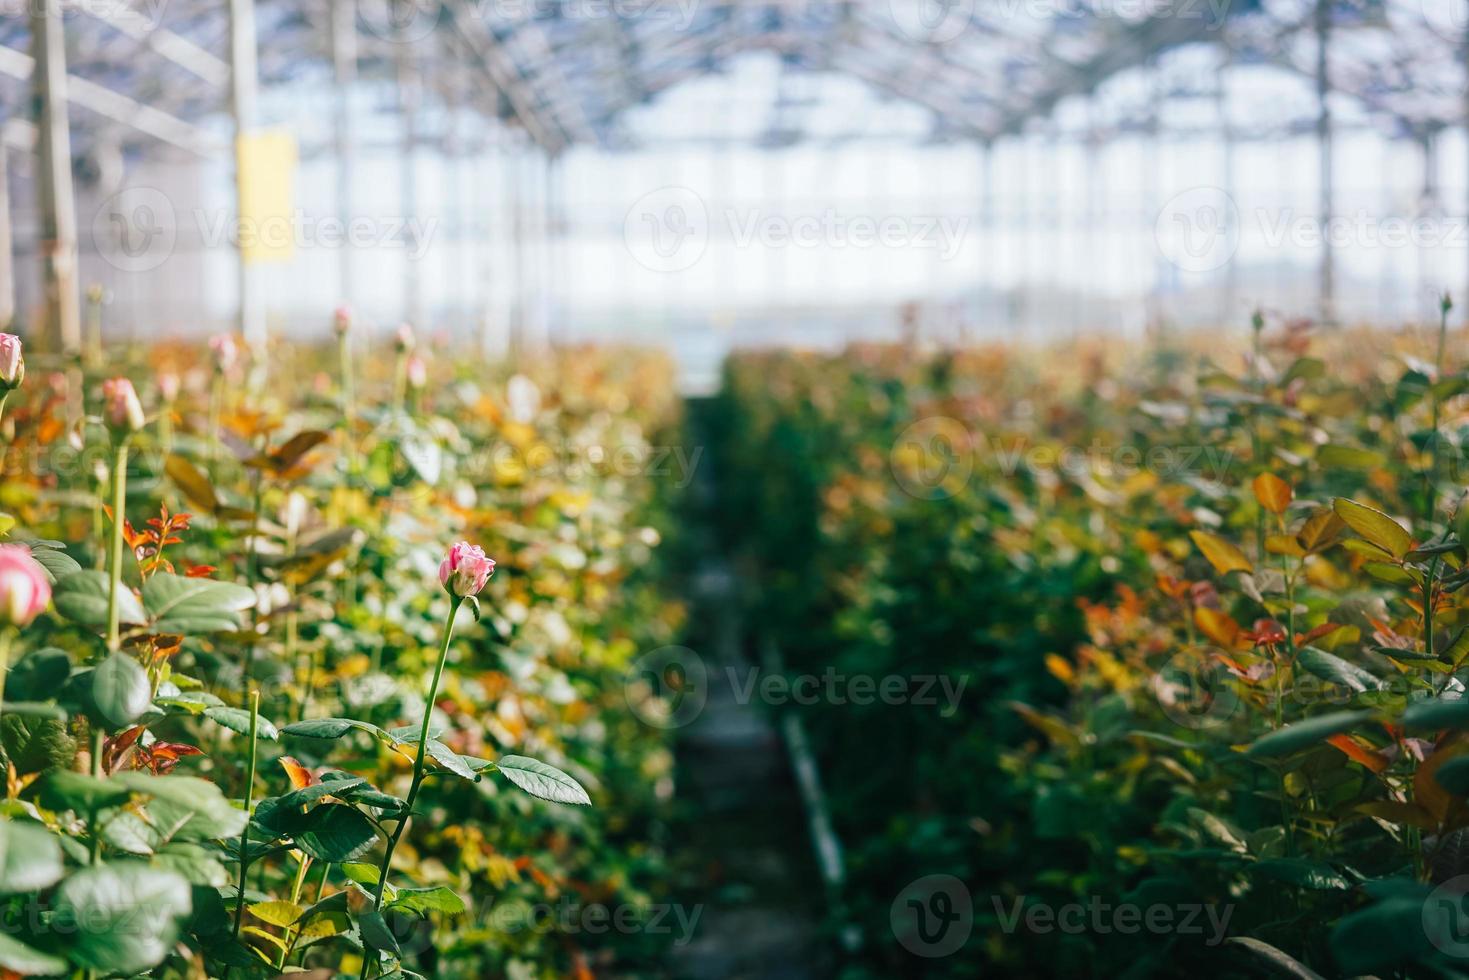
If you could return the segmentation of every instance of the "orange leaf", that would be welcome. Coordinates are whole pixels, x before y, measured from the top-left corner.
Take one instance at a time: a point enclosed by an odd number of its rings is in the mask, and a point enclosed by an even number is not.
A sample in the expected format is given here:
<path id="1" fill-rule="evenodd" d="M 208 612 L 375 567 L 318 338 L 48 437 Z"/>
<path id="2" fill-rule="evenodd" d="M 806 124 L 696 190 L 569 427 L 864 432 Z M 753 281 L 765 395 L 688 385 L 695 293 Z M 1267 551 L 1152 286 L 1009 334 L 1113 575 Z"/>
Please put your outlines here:
<path id="1" fill-rule="evenodd" d="M 1252 484 L 1256 498 L 1261 505 L 1276 515 L 1284 513 L 1293 498 L 1292 488 L 1283 480 L 1271 473 L 1265 472 L 1255 477 Z"/>
<path id="2" fill-rule="evenodd" d="M 1354 761 L 1366 767 L 1375 773 L 1381 773 L 1389 767 L 1389 760 L 1373 749 L 1347 734 L 1338 734 L 1328 738 L 1327 742 L 1337 748 Z"/>
<path id="3" fill-rule="evenodd" d="M 1241 628 L 1228 614 L 1218 610 L 1203 606 L 1194 608 L 1194 621 L 1198 628 L 1210 639 L 1219 645 L 1228 648 L 1236 648 L 1239 644 Z"/>
<path id="4" fill-rule="evenodd" d="M 301 789 L 313 785 L 319 781 L 315 775 L 306 767 L 293 757 L 282 756 L 279 761 L 290 779 L 293 789 Z"/>

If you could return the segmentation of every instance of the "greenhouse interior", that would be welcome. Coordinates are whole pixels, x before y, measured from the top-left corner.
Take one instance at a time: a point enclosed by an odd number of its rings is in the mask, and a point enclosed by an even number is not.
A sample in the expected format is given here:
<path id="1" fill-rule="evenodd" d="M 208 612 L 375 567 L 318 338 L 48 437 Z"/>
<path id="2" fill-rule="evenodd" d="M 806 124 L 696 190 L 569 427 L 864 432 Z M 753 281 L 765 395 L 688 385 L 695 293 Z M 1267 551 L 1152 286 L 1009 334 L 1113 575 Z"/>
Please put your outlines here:
<path id="1" fill-rule="evenodd" d="M 867 980 L 988 977 L 1469 978 L 1469 304 L 1469 0 L 0 0 L 0 966 L 0 977 Z"/>

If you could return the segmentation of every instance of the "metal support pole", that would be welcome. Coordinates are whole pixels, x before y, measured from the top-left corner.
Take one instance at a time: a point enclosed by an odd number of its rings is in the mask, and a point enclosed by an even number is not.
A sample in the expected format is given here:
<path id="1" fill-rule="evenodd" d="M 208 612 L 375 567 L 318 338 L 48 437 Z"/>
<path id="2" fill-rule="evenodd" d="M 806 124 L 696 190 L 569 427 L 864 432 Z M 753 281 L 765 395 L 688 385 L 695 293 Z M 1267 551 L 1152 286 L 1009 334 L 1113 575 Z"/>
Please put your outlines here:
<path id="1" fill-rule="evenodd" d="M 1320 224 L 1323 230 L 1319 288 L 1320 318 L 1325 325 L 1335 323 L 1335 294 L 1334 255 L 1329 233 L 1334 207 L 1334 194 L 1332 128 L 1329 100 L 1330 89 L 1328 56 L 1330 33 L 1331 0 L 1317 0 L 1315 13 L 1318 47 L 1316 73 L 1318 105 L 1317 134 L 1319 151 L 1320 213 Z"/>
<path id="2" fill-rule="evenodd" d="M 1149 59 L 1146 68 L 1149 79 L 1149 107 L 1144 145 L 1144 188 L 1142 196 L 1143 212 L 1141 219 L 1146 234 L 1151 238 L 1157 217 L 1164 203 L 1161 191 L 1162 168 L 1161 159 L 1161 117 L 1163 97 L 1160 72 L 1155 57 Z M 1162 295 L 1162 275 L 1168 268 L 1156 258 L 1154 248 L 1146 253 L 1153 257 L 1151 264 L 1153 275 L 1146 302 L 1146 331 L 1158 345 L 1162 345 L 1165 328 Z"/>
<path id="3" fill-rule="evenodd" d="M 986 139 L 979 144 L 980 156 L 980 233 L 978 241 L 979 277 L 978 303 L 974 318 L 982 327 L 985 318 L 993 314 L 993 302 L 996 292 L 997 278 L 994 274 L 993 256 L 997 253 L 994 245 L 996 230 L 993 189 L 993 168 L 994 146 L 992 140 Z"/>
<path id="4" fill-rule="evenodd" d="M 1236 168 L 1235 135 L 1230 121 L 1226 79 L 1232 59 L 1226 48 L 1226 60 L 1221 69 L 1217 82 L 1216 96 L 1221 129 L 1222 153 L 1222 175 L 1223 189 L 1229 201 L 1233 201 L 1236 189 Z M 1226 323 L 1235 315 L 1238 298 L 1238 266 L 1234 256 L 1225 265 L 1225 278 L 1222 311 L 1223 318 Z M 1229 220 L 1235 212 L 1225 208 L 1225 221 Z"/>
<path id="5" fill-rule="evenodd" d="M 244 221 L 244 189 L 247 179 L 244 169 L 243 143 L 256 126 L 258 85 L 256 36 L 253 0 L 229 0 L 230 28 L 231 103 L 235 134 L 236 165 L 235 182 L 237 218 Z M 239 294 L 238 327 L 248 344 L 257 351 L 263 350 L 266 340 L 266 322 L 262 300 L 257 285 L 256 269 L 240 251 L 238 273 Z"/>
<path id="6" fill-rule="evenodd" d="M 1428 131 L 1421 137 L 1422 186 L 1415 220 L 1432 219 L 1439 216 L 1438 191 L 1439 186 L 1438 169 L 1438 141 L 1436 132 Z M 1442 291 L 1437 265 L 1437 250 L 1426 244 L 1421 244 L 1417 249 L 1419 279 L 1418 300 L 1414 310 L 1416 314 L 1428 297 Z"/>
<path id="7" fill-rule="evenodd" d="M 410 37 L 399 37 L 395 46 L 397 77 L 402 127 L 400 153 L 401 218 L 404 223 L 404 319 L 416 327 L 424 327 L 420 277 L 415 258 L 416 249 L 415 230 L 418 207 L 416 177 L 417 112 L 421 99 L 420 81 Z"/>
<path id="8" fill-rule="evenodd" d="M 66 354 L 79 353 L 81 346 L 80 301 L 78 282 L 77 228 L 71 165 L 65 43 L 60 0 L 32 0 L 30 22 L 35 65 L 33 74 L 34 100 L 37 115 L 39 250 L 42 260 L 44 306 L 41 336 Z"/>
<path id="9" fill-rule="evenodd" d="M 351 94 L 357 72 L 356 0 L 334 0 L 331 4 L 331 51 L 334 73 L 333 83 L 335 102 L 334 134 L 336 165 L 336 211 L 344 229 L 350 228 L 352 217 L 352 186 L 355 170 L 355 147 L 352 127 Z M 339 301 L 350 305 L 354 299 L 353 256 L 348 234 L 339 253 Z"/>
<path id="10" fill-rule="evenodd" d="M 509 188 L 513 261 L 515 268 L 510 318 L 510 350 L 512 358 L 518 358 L 523 350 L 526 317 L 527 295 L 524 195 L 524 152 L 520 141 L 516 140 L 510 151 L 507 167 L 507 172 L 510 182 Z"/>
<path id="11" fill-rule="evenodd" d="M 1100 209 L 1102 173 L 1100 136 L 1097 125 L 1096 95 L 1094 91 L 1087 96 L 1087 130 L 1085 140 L 1085 244 L 1087 268 L 1076 284 L 1078 306 L 1073 325 L 1074 330 L 1079 331 L 1100 326 L 1094 319 L 1101 306 L 1103 254 L 1101 246 L 1101 216 Z M 1093 318 L 1092 323 L 1085 322 L 1089 312 Z"/>

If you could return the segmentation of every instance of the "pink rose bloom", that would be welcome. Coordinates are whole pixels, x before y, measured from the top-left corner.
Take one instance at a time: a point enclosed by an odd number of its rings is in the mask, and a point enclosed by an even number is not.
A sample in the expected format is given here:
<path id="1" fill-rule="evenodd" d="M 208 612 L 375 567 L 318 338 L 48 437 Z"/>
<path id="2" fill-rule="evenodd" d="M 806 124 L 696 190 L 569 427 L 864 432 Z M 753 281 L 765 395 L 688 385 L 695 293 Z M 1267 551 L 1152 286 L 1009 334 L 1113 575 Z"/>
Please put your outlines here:
<path id="1" fill-rule="evenodd" d="M 404 322 L 398 327 L 395 336 L 395 346 L 401 352 L 407 352 L 413 350 L 416 345 L 416 338 L 414 330 L 411 324 Z"/>
<path id="2" fill-rule="evenodd" d="M 229 372 L 234 366 L 238 359 L 238 348 L 232 335 L 228 334 L 219 334 L 210 338 L 209 347 L 214 356 L 217 369 L 223 373 Z"/>
<path id="3" fill-rule="evenodd" d="M 333 319 L 333 328 L 336 334 L 343 335 L 349 331 L 352 323 L 352 312 L 349 306 L 343 305 L 336 308 Z"/>
<path id="4" fill-rule="evenodd" d="M 495 567 L 495 561 L 488 558 L 480 547 L 466 542 L 458 542 L 452 546 L 439 568 L 439 578 L 441 583 L 451 594 L 462 597 L 477 595 L 485 586 Z"/>
<path id="5" fill-rule="evenodd" d="M 30 549 L 22 545 L 0 545 L 0 624 L 26 626 L 47 607 L 51 597 L 51 589 L 45 570 L 31 555 Z"/>
<path id="6" fill-rule="evenodd" d="M 427 386 L 427 366 L 425 361 L 417 355 L 411 355 L 407 361 L 406 370 L 408 385 L 419 391 Z"/>
<path id="7" fill-rule="evenodd" d="M 0 333 L 0 387 L 11 389 L 20 386 L 24 377 L 24 362 L 21 339 L 15 335 L 7 333 Z"/>
<path id="8" fill-rule="evenodd" d="M 165 402 L 173 403 L 180 393 L 181 384 L 179 376 L 170 370 L 159 373 L 157 379 L 160 395 Z"/>
<path id="9" fill-rule="evenodd" d="M 143 410 L 134 387 L 129 379 L 122 377 L 105 380 L 103 384 L 104 413 L 108 425 L 116 430 L 134 432 L 143 428 L 145 421 Z"/>

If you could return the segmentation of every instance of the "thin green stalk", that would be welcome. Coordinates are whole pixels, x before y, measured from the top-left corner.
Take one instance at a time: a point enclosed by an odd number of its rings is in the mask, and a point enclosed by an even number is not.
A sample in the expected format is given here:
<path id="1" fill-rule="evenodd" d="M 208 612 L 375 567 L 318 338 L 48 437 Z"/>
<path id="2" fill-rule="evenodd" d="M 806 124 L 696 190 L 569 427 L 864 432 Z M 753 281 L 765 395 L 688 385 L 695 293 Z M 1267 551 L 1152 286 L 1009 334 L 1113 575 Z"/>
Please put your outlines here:
<path id="1" fill-rule="evenodd" d="M 107 613 L 107 648 L 109 652 L 116 652 L 121 648 L 119 595 L 122 585 L 123 527 L 126 499 L 126 475 L 128 456 L 128 440 L 126 436 L 120 436 L 116 447 L 113 464 L 112 483 L 112 522 L 109 565 L 109 587 Z"/>
<path id="2" fill-rule="evenodd" d="M 11 389 L 7 389 L 0 393 L 0 422 L 3 422 L 4 408 L 10 394 Z"/>
<path id="3" fill-rule="evenodd" d="M 1425 521 L 1432 521 L 1435 509 L 1437 485 L 1440 464 L 1439 453 L 1441 400 L 1436 387 L 1443 377 L 1448 313 L 1452 306 L 1446 295 L 1440 305 L 1440 319 L 1435 366 L 1434 387 L 1431 391 L 1430 470 L 1427 479 L 1425 513 Z"/>
<path id="4" fill-rule="evenodd" d="M 449 614 L 425 706 L 410 790 L 405 802 L 404 814 L 389 839 L 380 869 L 379 880 L 374 890 L 374 909 L 380 909 L 389 868 L 394 851 L 411 818 L 412 809 L 423 780 L 423 771 L 434 702 L 452 637 L 455 617 L 463 601 L 463 597 L 453 596 Z"/>
<path id="5" fill-rule="evenodd" d="M 380 910 L 392 857 L 398 843 L 411 820 L 412 810 L 423 781 L 426 749 L 436 695 L 452 637 L 455 617 L 464 599 L 453 595 L 450 610 L 424 710 L 424 714 L 409 793 L 406 798 L 403 814 L 389 838 L 379 870 L 379 879 L 374 889 L 373 910 Z M 366 980 L 371 961 L 365 948 L 359 980 Z"/>
<path id="6" fill-rule="evenodd" d="M 250 713 L 248 767 L 244 799 L 244 809 L 247 819 L 240 838 L 238 892 L 234 923 L 234 935 L 237 940 L 241 930 L 245 900 L 246 881 L 249 865 L 248 856 L 248 819 L 253 807 L 253 788 L 256 776 L 258 719 L 260 697 L 259 690 L 251 691 L 250 702 Z"/>
<path id="7" fill-rule="evenodd" d="M 3 705 L 6 676 L 9 668 L 9 656 L 16 630 L 12 627 L 0 628 L 0 710 L 3 710 Z"/>

